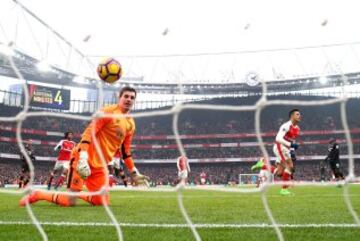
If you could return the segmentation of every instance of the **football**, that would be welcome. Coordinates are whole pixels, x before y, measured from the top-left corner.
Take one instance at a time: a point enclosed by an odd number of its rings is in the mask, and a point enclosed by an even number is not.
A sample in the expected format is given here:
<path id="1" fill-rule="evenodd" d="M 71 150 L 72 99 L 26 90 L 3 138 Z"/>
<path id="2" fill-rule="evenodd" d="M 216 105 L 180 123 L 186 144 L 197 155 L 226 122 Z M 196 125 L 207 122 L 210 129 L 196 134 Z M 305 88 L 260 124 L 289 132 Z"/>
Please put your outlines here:
<path id="1" fill-rule="evenodd" d="M 122 68 L 120 63 L 116 60 L 112 58 L 107 58 L 100 62 L 97 68 L 97 71 L 99 78 L 108 83 L 113 83 L 120 79 L 122 74 Z"/>

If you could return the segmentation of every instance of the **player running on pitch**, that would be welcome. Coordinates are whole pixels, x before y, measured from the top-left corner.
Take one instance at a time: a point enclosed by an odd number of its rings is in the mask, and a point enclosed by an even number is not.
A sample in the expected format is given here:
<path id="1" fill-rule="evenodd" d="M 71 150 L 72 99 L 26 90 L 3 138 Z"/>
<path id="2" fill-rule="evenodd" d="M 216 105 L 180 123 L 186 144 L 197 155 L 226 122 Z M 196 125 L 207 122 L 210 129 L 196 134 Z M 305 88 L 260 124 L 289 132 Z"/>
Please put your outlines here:
<path id="1" fill-rule="evenodd" d="M 301 115 L 299 109 L 294 109 L 289 112 L 289 121 L 283 124 L 280 128 L 276 136 L 275 145 L 274 143 L 273 151 L 276 157 L 276 168 L 273 173 L 278 176 L 282 177 L 282 181 L 286 182 L 290 180 L 292 175 L 294 166 L 291 155 L 291 148 L 295 151 L 298 149 L 299 145 L 295 143 L 295 139 L 299 136 L 300 132 L 300 128 L 299 128 L 298 124 L 301 120 Z M 283 185 L 280 191 L 280 195 L 288 195 L 292 193 L 288 189 L 288 185 Z"/>
<path id="2" fill-rule="evenodd" d="M 178 174 L 179 180 L 179 184 L 186 185 L 187 180 L 188 176 L 188 173 L 190 173 L 190 168 L 189 164 L 188 159 L 187 157 L 182 155 L 183 156 L 178 157 L 177 162 Z"/>
<path id="3" fill-rule="evenodd" d="M 120 146 L 122 147 L 122 153 L 124 162 L 131 174 L 132 181 L 137 185 L 143 185 L 147 183 L 148 177 L 139 173 L 134 164 L 131 154 L 131 144 L 135 130 L 135 123 L 132 117 L 115 118 L 105 117 L 93 120 L 83 133 L 81 141 L 74 149 L 72 154 L 68 179 L 68 190 L 78 192 L 82 191 L 84 184 L 89 192 L 100 191 L 108 182 L 106 175 L 107 169 L 107 163 L 109 163 Z M 67 194 L 62 194 L 37 190 L 19 200 L 22 207 L 28 203 L 33 203 L 41 200 L 45 200 L 63 206 L 72 206 L 76 204 L 77 197 Z M 129 87 L 123 87 L 120 92 L 118 102 L 119 103 L 102 108 L 102 112 L 109 114 L 128 114 L 132 108 L 136 98 L 136 89 Z M 91 195 L 84 193 L 78 197 L 92 205 L 107 205 L 110 201 L 108 192 L 102 195 Z M 95 133 L 96 139 L 105 161 L 103 162 L 95 148 L 95 144 L 92 135 L 92 128 Z"/>
<path id="4" fill-rule="evenodd" d="M 73 137 L 73 132 L 69 131 L 64 134 L 64 139 L 62 140 L 55 146 L 54 151 L 55 151 L 59 150 L 58 157 L 54 167 L 50 175 L 50 177 L 48 183 L 48 190 L 50 190 L 55 174 L 60 173 L 61 173 L 57 180 L 54 188 L 57 190 L 59 186 L 60 187 L 61 187 L 67 175 L 69 168 L 70 159 L 72 150 L 75 147 L 76 143 L 72 141 Z"/>

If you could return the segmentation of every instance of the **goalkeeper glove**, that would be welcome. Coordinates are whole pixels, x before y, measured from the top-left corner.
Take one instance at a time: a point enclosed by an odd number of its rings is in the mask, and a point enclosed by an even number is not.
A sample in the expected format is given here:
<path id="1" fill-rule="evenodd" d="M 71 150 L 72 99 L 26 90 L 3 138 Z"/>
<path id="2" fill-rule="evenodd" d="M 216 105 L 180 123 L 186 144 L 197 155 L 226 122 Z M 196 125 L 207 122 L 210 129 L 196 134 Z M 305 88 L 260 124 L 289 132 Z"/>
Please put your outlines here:
<path id="1" fill-rule="evenodd" d="M 292 142 L 290 146 L 292 149 L 293 147 L 295 151 L 296 150 L 299 148 L 299 144 L 298 144 L 294 142 Z"/>
<path id="2" fill-rule="evenodd" d="M 87 177 L 91 175 L 91 171 L 90 167 L 88 163 L 88 153 L 85 151 L 81 151 L 80 154 L 79 160 L 77 166 L 77 171 L 80 176 L 82 179 L 86 179 Z"/>
<path id="3" fill-rule="evenodd" d="M 141 174 L 136 170 L 131 173 L 131 177 L 134 184 L 136 186 L 142 185 L 149 186 L 149 185 L 148 181 L 151 179 L 149 177 Z"/>

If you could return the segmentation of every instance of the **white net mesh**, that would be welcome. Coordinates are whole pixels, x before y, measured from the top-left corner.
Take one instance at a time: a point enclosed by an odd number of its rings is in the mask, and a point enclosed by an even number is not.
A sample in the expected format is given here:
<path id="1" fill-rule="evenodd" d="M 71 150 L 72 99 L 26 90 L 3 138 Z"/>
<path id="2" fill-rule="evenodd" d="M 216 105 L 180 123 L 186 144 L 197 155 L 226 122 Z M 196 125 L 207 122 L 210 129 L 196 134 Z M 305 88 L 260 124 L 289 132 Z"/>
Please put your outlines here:
<path id="1" fill-rule="evenodd" d="M 357 180 L 354 173 L 354 154 L 352 141 L 347 120 L 346 105 L 348 98 L 345 91 L 337 98 L 318 101 L 270 100 L 267 98 L 268 94 L 266 82 L 262 81 L 262 97 L 257 101 L 255 105 L 243 106 L 221 105 L 186 104 L 178 103 L 172 109 L 149 112 L 144 112 L 136 113 L 131 115 L 134 119 L 152 116 L 173 115 L 173 131 L 179 152 L 186 157 L 186 152 L 179 133 L 179 115 L 185 110 L 191 109 L 196 110 L 202 110 L 240 112 L 250 111 L 255 112 L 255 126 L 256 136 L 261 150 L 265 158 L 269 160 L 269 155 L 266 149 L 261 132 L 261 113 L 267 107 L 277 105 L 290 105 L 307 107 L 310 106 L 322 106 L 340 103 L 340 107 L 341 119 L 348 149 L 348 175 L 345 180 L 343 190 L 343 197 L 347 207 L 354 221 L 349 227 L 360 227 L 360 222 L 358 214 L 355 211 L 349 196 L 349 183 Z M 0 192 L 4 193 L 25 195 L 34 190 L 34 166 L 23 145 L 24 141 L 21 134 L 22 124 L 28 117 L 39 117 L 43 116 L 65 118 L 69 119 L 88 120 L 105 117 L 120 118 L 127 117 L 123 115 L 105 115 L 99 111 L 103 103 L 103 85 L 101 81 L 97 82 L 99 91 L 98 100 L 98 110 L 90 117 L 80 115 L 42 111 L 38 112 L 29 112 L 29 102 L 28 87 L 25 83 L 24 79 L 14 62 L 11 56 L 9 56 L 9 61 L 18 78 L 23 80 L 24 105 L 22 111 L 14 117 L 0 117 L 0 122 L 17 122 L 16 138 L 22 154 L 24 155 L 30 170 L 30 181 L 28 185 L 25 189 L 19 191 L 0 189 Z M 224 192 L 253 193 L 260 192 L 263 205 L 270 223 L 269 225 L 222 225 L 226 227 L 272 227 L 276 232 L 278 240 L 285 241 L 282 228 L 291 227 L 291 225 L 279 224 L 274 217 L 268 202 L 267 193 L 268 188 L 273 185 L 280 185 L 284 184 L 283 182 L 271 183 L 269 179 L 260 189 L 225 188 L 213 187 L 209 186 L 203 187 L 190 187 L 196 189 Z M 191 229 L 194 237 L 197 241 L 202 240 L 196 228 L 204 227 L 200 224 L 194 224 L 189 216 L 183 201 L 183 190 L 189 187 L 184 186 L 178 186 L 168 191 L 177 192 L 178 204 L 182 214 L 186 222 L 186 225 L 158 224 L 145 224 L 146 226 L 165 227 L 187 227 Z M 31 205 L 27 204 L 26 209 L 33 224 L 34 224 L 41 235 L 43 240 L 48 240 L 47 235 L 43 228 L 46 223 L 39 222 L 34 213 Z M 122 225 L 127 226 L 118 222 L 112 211 L 110 206 L 104 205 L 105 210 L 117 232 L 118 240 L 124 240 L 121 228 Z M 329 182 L 325 183 L 303 182 L 294 182 L 294 185 L 336 185 L 336 183 Z M 105 194 L 108 187 L 108 183 L 102 190 L 87 194 L 94 195 L 101 195 Z M 96 140 L 94 129 L 92 135 L 97 150 L 101 155 L 101 149 Z M 293 226 L 300 227 L 321 227 L 327 225 L 315 224 Z M 80 223 L 64 223 L 56 224 L 55 222 L 51 225 L 83 225 Z M 58 192 L 76 196 L 80 193 L 63 192 Z M 342 73 L 344 85 L 347 81 L 346 76 Z M 11 224 L 11 222 L 0 222 L 0 224 Z M 104 166 L 106 167 L 105 160 L 101 157 Z M 179 85 L 180 92 L 182 92 L 181 83 Z M 154 189 L 154 192 L 163 190 Z M 337 225 L 329 225 L 333 228 Z M 94 66 L 90 67 L 95 70 Z M 141 227 L 142 223 L 137 226 Z M 143 191 L 143 189 L 137 189 Z"/>

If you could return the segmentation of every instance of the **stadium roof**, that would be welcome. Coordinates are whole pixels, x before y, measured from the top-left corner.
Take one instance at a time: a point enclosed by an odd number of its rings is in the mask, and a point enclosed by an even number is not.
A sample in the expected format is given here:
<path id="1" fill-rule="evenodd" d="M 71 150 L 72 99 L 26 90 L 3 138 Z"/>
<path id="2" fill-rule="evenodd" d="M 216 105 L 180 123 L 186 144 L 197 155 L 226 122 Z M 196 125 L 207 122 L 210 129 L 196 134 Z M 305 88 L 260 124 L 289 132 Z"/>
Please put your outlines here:
<path id="1" fill-rule="evenodd" d="M 85 55 L 94 65 L 101 56 L 114 56 L 121 61 L 125 70 L 125 77 L 134 78 L 140 81 L 170 83 L 230 83 L 246 81 L 249 73 L 257 73 L 262 78 L 268 80 L 290 79 L 296 77 L 327 75 L 359 71 L 360 33 L 357 29 L 360 17 L 357 12 L 356 1 L 328 1 L 324 0 L 272 1 L 249 0 L 243 1 L 203 0 L 193 1 L 189 0 L 175 1 L 158 0 L 146 1 L 134 0 L 122 1 L 112 0 L 92 1 L 78 0 L 46 1 L 24 0 L 19 1 L 3 0 L 0 9 L 0 42 L 5 43 L 13 42 L 16 48 L 29 55 L 76 74 L 93 77 L 95 68 L 84 59 Z M 27 11 L 15 2 L 21 3 Z"/>

